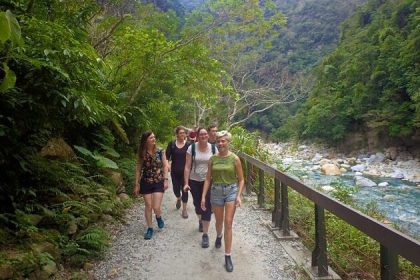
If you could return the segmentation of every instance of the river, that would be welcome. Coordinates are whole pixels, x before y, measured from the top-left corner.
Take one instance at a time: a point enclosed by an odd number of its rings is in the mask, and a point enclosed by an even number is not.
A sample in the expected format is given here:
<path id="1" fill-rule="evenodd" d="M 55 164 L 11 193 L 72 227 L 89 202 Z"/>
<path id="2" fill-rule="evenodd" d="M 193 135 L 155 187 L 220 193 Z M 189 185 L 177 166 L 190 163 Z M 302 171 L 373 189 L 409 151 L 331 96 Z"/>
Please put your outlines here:
<path id="1" fill-rule="evenodd" d="M 332 157 L 330 152 L 322 149 L 318 151 L 316 147 L 303 146 L 291 148 L 290 144 L 266 144 L 277 166 L 281 169 L 286 169 L 287 173 L 297 177 L 307 185 L 322 190 L 327 193 L 333 191 L 335 183 L 350 188 L 355 186 L 356 178 L 366 180 L 371 186 L 358 186 L 352 196 L 356 205 L 363 206 L 369 205 L 379 210 L 385 217 L 385 222 L 391 222 L 402 232 L 419 240 L 420 236 L 420 187 L 418 175 L 420 163 L 418 159 L 410 159 L 405 162 L 393 162 L 377 156 L 377 161 L 371 160 L 374 156 L 364 156 L 352 158 L 348 158 L 342 155 Z M 333 163 L 341 169 L 341 175 L 337 176 L 326 175 L 320 170 L 323 163 Z M 365 169 L 361 172 L 353 170 L 358 168 Z"/>

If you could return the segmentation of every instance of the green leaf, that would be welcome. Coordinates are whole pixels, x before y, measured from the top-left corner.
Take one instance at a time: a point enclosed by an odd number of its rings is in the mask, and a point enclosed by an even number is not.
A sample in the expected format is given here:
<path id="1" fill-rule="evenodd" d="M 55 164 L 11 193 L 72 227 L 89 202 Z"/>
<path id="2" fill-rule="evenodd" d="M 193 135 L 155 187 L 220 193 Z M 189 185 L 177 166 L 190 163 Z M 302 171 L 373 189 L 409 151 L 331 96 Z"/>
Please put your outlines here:
<path id="1" fill-rule="evenodd" d="M 89 157 L 95 158 L 94 154 L 87 149 L 81 146 L 75 145 L 72 146 L 77 150 L 77 151 L 86 156 L 91 156 Z"/>
<path id="2" fill-rule="evenodd" d="M 5 11 L 7 12 L 0 12 L 0 42 L 4 42 L 10 39 L 12 43 L 19 46 L 23 45 L 23 41 L 21 35 L 21 30 L 19 24 L 16 19 L 14 15 L 10 12 L 10 10 Z"/>
<path id="3" fill-rule="evenodd" d="M 8 21 L 5 12 L 0 12 L 0 42 L 5 43 L 3 42 L 7 41 L 10 37 L 11 30 L 10 30 Z"/>
<path id="4" fill-rule="evenodd" d="M 96 157 L 97 161 L 96 163 L 98 167 L 104 168 L 119 169 L 117 164 L 113 161 L 112 160 L 102 156 L 98 155 Z"/>
<path id="5" fill-rule="evenodd" d="M 3 63 L 3 70 L 5 73 L 3 80 L 0 85 L 0 92 L 4 92 L 8 90 L 9 89 L 14 87 L 16 81 L 16 77 L 15 73 L 11 70 L 10 69 L 6 63 Z"/>
<path id="6" fill-rule="evenodd" d="M 105 154 L 115 158 L 119 158 L 120 156 L 120 155 L 116 150 L 111 147 L 105 145 L 101 145 L 101 146 L 104 150 Z"/>

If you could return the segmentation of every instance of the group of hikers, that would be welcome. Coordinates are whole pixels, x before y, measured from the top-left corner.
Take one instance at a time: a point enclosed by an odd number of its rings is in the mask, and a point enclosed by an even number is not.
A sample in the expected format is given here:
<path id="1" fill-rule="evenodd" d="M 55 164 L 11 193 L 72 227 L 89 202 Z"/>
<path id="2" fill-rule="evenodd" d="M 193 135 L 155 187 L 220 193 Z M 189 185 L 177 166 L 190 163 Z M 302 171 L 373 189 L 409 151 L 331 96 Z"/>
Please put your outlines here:
<path id="1" fill-rule="evenodd" d="M 212 214 L 214 214 L 216 231 L 215 248 L 221 248 L 223 235 L 225 247 L 225 267 L 228 272 L 233 272 L 233 265 L 231 257 L 232 245 L 232 226 L 236 207 L 241 205 L 241 195 L 244 185 L 244 178 L 240 158 L 228 149 L 231 141 L 231 134 L 225 130 L 217 132 L 217 125 L 211 125 L 207 128 L 202 127 L 189 130 L 181 125 L 175 128 L 176 139 L 168 143 L 165 151 L 157 148 L 155 134 L 151 131 L 144 132 L 141 137 L 139 147 L 135 175 L 134 196 L 142 195 L 145 203 L 144 213 L 147 226 L 144 239 L 148 240 L 152 238 L 154 230 L 153 229 L 152 212 L 154 212 L 157 224 L 160 229 L 164 228 L 164 223 L 161 213 L 161 204 L 164 192 L 168 187 L 168 179 L 171 175 L 173 191 L 177 199 L 175 207 L 179 210 L 182 206 L 181 214 L 182 218 L 188 219 L 187 207 L 189 192 L 192 196 L 195 212 L 198 218 L 198 229 L 202 234 L 201 247 L 209 248 L 209 239 L 208 232 Z"/>

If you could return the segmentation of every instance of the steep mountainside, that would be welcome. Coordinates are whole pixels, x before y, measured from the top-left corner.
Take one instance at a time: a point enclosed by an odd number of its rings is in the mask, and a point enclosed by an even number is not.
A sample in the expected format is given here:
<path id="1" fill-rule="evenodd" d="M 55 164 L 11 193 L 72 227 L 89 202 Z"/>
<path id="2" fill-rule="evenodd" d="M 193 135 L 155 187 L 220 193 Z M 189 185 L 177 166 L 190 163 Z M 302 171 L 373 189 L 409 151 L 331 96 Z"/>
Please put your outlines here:
<path id="1" fill-rule="evenodd" d="M 325 58 L 318 70 L 318 83 L 307 101 L 296 116 L 288 121 L 287 129 L 289 132 L 298 130 L 298 137 L 309 138 L 320 138 L 334 142 L 344 140 L 349 133 L 360 131 L 365 132 L 372 132 L 384 138 L 402 140 L 412 145 L 419 141 L 420 113 L 420 72 L 419 68 L 420 58 L 420 30 L 419 1 L 413 0 L 393 0 L 381 1 L 373 0 L 354 14 L 343 26 L 342 38 L 336 50 Z"/>
<path id="2" fill-rule="evenodd" d="M 276 40 L 275 40 L 272 48 L 265 57 L 265 63 L 281 68 L 286 69 L 292 73 L 303 71 L 310 71 L 321 59 L 325 55 L 332 51 L 336 46 L 340 36 L 340 24 L 354 12 L 356 8 L 367 0 L 351 0 L 347 1 L 337 0 L 286 0 L 282 1 L 276 1 L 280 9 L 288 18 L 287 26 L 280 31 Z M 250 129 L 257 129 L 265 133 L 275 139 L 282 138 L 287 134 L 281 128 L 289 116 L 294 113 L 301 103 L 296 103 L 283 106 L 277 106 L 261 114 L 255 116 L 248 121 L 245 125 Z"/>

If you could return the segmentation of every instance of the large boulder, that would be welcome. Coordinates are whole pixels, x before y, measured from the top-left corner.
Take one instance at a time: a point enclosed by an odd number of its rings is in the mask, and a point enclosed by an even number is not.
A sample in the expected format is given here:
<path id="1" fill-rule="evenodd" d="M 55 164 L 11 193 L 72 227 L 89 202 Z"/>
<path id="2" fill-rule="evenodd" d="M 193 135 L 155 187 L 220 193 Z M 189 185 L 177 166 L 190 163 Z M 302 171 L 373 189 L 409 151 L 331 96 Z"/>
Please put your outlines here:
<path id="1" fill-rule="evenodd" d="M 55 260 L 59 260 L 61 255 L 60 249 L 55 245 L 49 242 L 45 241 L 39 243 L 35 243 L 31 245 L 31 249 L 37 254 L 46 253 L 50 254 L 54 259 Z"/>
<path id="2" fill-rule="evenodd" d="M 115 171 L 117 170 L 108 169 L 104 169 L 104 175 L 111 179 L 114 185 L 116 190 L 116 194 L 119 194 L 125 192 L 125 188 L 123 176 L 122 176 L 121 172 Z"/>
<path id="3" fill-rule="evenodd" d="M 369 179 L 361 176 L 356 176 L 354 180 L 356 185 L 362 187 L 376 187 L 377 185 L 376 183 Z"/>
<path id="4" fill-rule="evenodd" d="M 388 159 L 393 160 L 393 161 L 397 159 L 398 153 L 398 151 L 396 147 L 388 147 L 390 148 L 386 149 L 385 153 L 385 157 Z"/>
<path id="5" fill-rule="evenodd" d="M 383 162 L 385 158 L 385 155 L 381 153 L 377 153 L 374 155 L 372 155 L 366 160 L 368 164 L 371 164 Z"/>
<path id="6" fill-rule="evenodd" d="M 63 138 L 51 138 L 43 148 L 41 149 L 40 154 L 43 157 L 56 159 L 57 158 L 69 160 L 73 160 L 77 158 L 72 148 L 65 142 Z"/>
<path id="7" fill-rule="evenodd" d="M 342 174 L 341 173 L 340 169 L 337 165 L 330 163 L 328 163 L 321 166 L 321 172 L 326 175 L 338 176 Z"/>
<path id="8" fill-rule="evenodd" d="M 352 166 L 351 169 L 353 172 L 363 172 L 366 168 L 366 166 L 362 164 L 358 164 L 359 165 Z"/>

